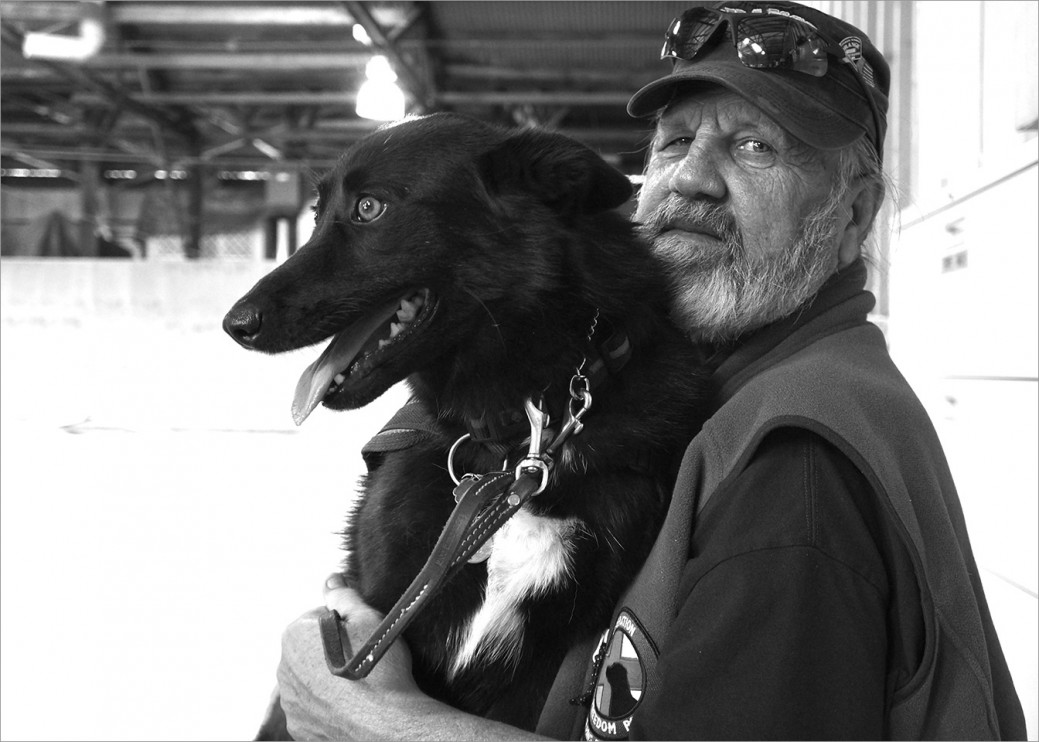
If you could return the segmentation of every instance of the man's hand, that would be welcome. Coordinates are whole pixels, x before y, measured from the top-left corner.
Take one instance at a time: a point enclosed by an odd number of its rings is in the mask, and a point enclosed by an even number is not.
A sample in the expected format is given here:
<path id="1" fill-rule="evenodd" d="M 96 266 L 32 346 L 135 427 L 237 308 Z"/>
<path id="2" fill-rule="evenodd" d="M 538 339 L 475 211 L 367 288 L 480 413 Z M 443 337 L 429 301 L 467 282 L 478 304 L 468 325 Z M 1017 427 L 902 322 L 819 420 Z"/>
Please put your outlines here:
<path id="1" fill-rule="evenodd" d="M 313 609 L 294 621 L 283 634 L 281 661 L 277 672 L 281 706 L 284 711 L 289 733 L 297 740 L 326 739 L 349 740 L 403 739 L 412 740 L 451 740 L 538 739 L 524 731 L 464 713 L 426 696 L 418 688 L 411 673 L 411 655 L 403 641 L 398 639 L 364 680 L 352 681 L 332 675 L 326 665 L 318 622 L 325 609 Z M 344 585 L 340 576 L 334 575 L 327 580 L 325 591 L 326 607 L 336 610 L 343 619 L 352 648 L 361 646 L 384 617 L 365 604 L 357 593 Z"/>
<path id="2" fill-rule="evenodd" d="M 391 726 L 386 715 L 407 713 L 407 708 L 417 706 L 415 699 L 424 698 L 412 678 L 410 654 L 402 640 L 395 642 L 364 681 L 351 681 L 332 675 L 326 666 L 318 623 L 325 609 L 314 609 L 301 616 L 287 628 L 282 637 L 282 656 L 278 671 L 281 704 L 287 718 L 289 731 L 295 739 L 374 739 L 383 737 Z M 362 646 L 383 617 L 365 604 L 354 590 L 345 587 L 339 575 L 334 575 L 326 582 L 325 593 L 326 606 L 337 611 L 343 619 L 352 647 Z"/>

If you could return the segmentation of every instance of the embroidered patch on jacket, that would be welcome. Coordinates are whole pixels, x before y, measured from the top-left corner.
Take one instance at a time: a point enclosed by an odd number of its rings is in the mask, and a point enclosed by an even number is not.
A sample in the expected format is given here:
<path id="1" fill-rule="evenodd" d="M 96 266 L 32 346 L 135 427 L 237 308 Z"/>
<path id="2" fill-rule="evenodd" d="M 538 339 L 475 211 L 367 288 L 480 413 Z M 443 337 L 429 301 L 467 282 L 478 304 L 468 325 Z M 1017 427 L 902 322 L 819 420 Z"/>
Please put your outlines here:
<path id="1" fill-rule="evenodd" d="M 650 670 L 655 666 L 657 654 L 653 645 L 634 615 L 624 608 L 619 614 L 613 626 L 605 633 L 597 651 L 602 653 L 598 668 L 594 692 L 585 727 L 585 740 L 628 740 L 632 717 L 649 689 Z"/>

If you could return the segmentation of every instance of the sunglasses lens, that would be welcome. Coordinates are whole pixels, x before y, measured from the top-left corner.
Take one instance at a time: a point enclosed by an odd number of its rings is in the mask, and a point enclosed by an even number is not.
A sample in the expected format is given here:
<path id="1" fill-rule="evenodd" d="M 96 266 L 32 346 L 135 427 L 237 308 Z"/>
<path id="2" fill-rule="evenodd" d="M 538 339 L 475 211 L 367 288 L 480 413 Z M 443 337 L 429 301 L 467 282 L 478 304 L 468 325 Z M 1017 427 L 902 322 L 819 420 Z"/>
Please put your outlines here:
<path id="1" fill-rule="evenodd" d="M 789 19 L 778 17 L 741 18 L 736 24 L 735 43 L 741 62 L 748 67 L 762 69 L 784 67 L 815 76 L 825 76 L 828 65 L 825 45 L 812 29 Z"/>
<path id="2" fill-rule="evenodd" d="M 694 8 L 684 13 L 673 21 L 666 35 L 664 48 L 661 57 L 691 60 L 709 40 L 722 22 L 723 18 L 708 10 L 701 8 Z"/>
<path id="3" fill-rule="evenodd" d="M 792 49 L 797 45 L 797 32 L 794 25 L 788 19 L 777 17 L 760 17 L 756 18 L 741 19 L 737 22 L 735 38 L 737 50 L 743 63 L 747 66 L 757 68 L 770 68 L 778 66 L 784 62 Z"/>

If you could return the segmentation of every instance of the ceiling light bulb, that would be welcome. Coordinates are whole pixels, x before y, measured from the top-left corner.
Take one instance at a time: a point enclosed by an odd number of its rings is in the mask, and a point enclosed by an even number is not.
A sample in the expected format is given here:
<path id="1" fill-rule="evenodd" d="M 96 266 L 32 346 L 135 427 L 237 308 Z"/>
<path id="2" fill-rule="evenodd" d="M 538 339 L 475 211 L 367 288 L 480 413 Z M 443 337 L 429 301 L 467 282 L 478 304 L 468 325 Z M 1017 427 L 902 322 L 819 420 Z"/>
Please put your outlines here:
<path id="1" fill-rule="evenodd" d="M 393 82 L 398 78 L 387 58 L 382 55 L 375 55 L 366 63 L 366 76 L 368 80 Z"/>
<path id="2" fill-rule="evenodd" d="M 399 119 L 404 117 L 406 108 L 405 96 L 399 87 L 391 80 L 375 80 L 369 79 L 362 84 L 358 92 L 356 104 L 356 112 L 358 116 L 376 121 L 390 121 Z"/>
<path id="3" fill-rule="evenodd" d="M 100 2 L 85 2 L 80 4 L 79 36 L 71 36 L 31 32 L 24 35 L 22 52 L 24 57 L 28 59 L 36 58 L 75 62 L 81 62 L 94 56 L 99 52 L 105 43 L 106 35 L 104 24 L 104 8 Z"/>
<path id="4" fill-rule="evenodd" d="M 360 24 L 354 24 L 352 28 L 352 35 L 354 40 L 365 45 L 370 46 L 373 42 L 364 27 Z"/>

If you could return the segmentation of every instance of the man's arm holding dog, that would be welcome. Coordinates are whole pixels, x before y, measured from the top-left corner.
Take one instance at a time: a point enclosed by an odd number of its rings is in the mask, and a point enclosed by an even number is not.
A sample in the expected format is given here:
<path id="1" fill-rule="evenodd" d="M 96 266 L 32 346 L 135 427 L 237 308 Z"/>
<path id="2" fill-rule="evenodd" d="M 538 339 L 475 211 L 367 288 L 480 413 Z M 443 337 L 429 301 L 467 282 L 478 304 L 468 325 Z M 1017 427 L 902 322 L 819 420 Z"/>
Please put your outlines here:
<path id="1" fill-rule="evenodd" d="M 520 729 L 464 713 L 423 694 L 412 679 L 410 654 L 402 642 L 395 643 L 365 681 L 350 681 L 331 675 L 326 666 L 318 626 L 321 610 L 312 610 L 293 622 L 285 631 L 282 642 L 282 656 L 278 671 L 280 702 L 288 720 L 288 729 L 295 739 L 394 739 L 435 740 L 544 739 Z M 345 617 L 352 645 L 359 646 L 383 617 L 364 603 L 356 592 L 331 579 L 325 591 L 326 605 Z"/>

